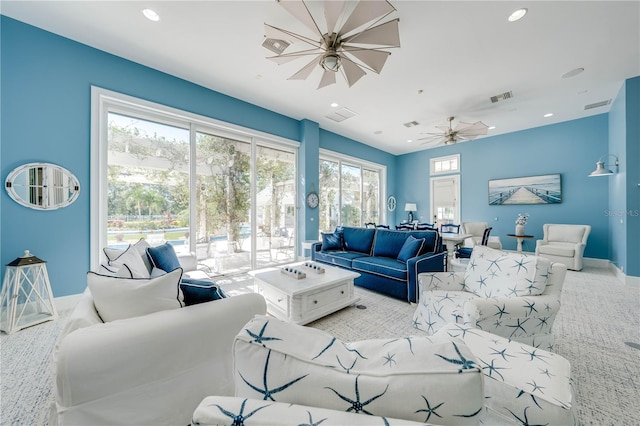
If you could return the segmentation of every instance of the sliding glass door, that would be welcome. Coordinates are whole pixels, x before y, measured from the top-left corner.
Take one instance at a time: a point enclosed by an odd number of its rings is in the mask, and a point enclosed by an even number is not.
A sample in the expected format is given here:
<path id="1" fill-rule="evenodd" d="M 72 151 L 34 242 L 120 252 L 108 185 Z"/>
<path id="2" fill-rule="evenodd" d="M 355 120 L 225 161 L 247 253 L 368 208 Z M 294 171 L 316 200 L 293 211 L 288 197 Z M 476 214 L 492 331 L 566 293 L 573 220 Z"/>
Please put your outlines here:
<path id="1" fill-rule="evenodd" d="M 127 100 L 120 102 L 112 94 L 94 108 L 99 137 L 92 150 L 93 179 L 97 182 L 92 188 L 92 230 L 98 237 L 92 241 L 92 265 L 102 262 L 100 250 L 105 246 L 124 248 L 144 237 L 152 245 L 169 242 L 179 255 L 194 255 L 198 268 L 212 275 L 235 273 L 296 260 L 296 176 L 297 144 L 263 134 L 255 135 L 244 129 L 236 130 L 188 113 L 153 104 L 153 109 L 135 104 L 138 100 L 120 95 Z"/>

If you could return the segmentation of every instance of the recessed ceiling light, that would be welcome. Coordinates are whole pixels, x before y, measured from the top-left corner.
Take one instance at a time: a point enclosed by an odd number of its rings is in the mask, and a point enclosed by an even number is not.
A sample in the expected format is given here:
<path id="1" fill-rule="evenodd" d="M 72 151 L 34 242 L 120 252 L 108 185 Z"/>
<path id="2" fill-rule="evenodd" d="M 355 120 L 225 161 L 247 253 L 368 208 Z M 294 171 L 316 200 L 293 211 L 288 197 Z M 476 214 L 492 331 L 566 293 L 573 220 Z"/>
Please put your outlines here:
<path id="1" fill-rule="evenodd" d="M 159 15 L 153 10 L 148 8 L 142 10 L 143 15 L 148 19 L 155 22 L 159 21 L 160 19 Z"/>
<path id="2" fill-rule="evenodd" d="M 488 127 L 488 130 L 492 130 L 496 128 L 496 126 L 492 126 Z"/>
<path id="3" fill-rule="evenodd" d="M 543 117 L 547 118 L 552 116 L 555 114 L 551 113 L 547 113 L 546 115 L 545 113 Z"/>
<path id="4" fill-rule="evenodd" d="M 408 143 L 412 143 L 414 141 L 410 139 L 407 140 Z"/>
<path id="5" fill-rule="evenodd" d="M 339 106 L 339 104 L 334 102 L 329 105 L 334 108 L 335 108 Z"/>
<path id="6" fill-rule="evenodd" d="M 578 75 L 584 71 L 584 68 L 583 68 L 579 67 L 581 68 L 576 68 L 565 73 L 560 77 L 562 78 L 570 78 Z"/>
<path id="7" fill-rule="evenodd" d="M 508 17 L 508 21 L 510 22 L 514 22 L 519 20 L 523 18 L 526 14 L 528 10 L 527 8 L 522 8 L 515 11 Z"/>

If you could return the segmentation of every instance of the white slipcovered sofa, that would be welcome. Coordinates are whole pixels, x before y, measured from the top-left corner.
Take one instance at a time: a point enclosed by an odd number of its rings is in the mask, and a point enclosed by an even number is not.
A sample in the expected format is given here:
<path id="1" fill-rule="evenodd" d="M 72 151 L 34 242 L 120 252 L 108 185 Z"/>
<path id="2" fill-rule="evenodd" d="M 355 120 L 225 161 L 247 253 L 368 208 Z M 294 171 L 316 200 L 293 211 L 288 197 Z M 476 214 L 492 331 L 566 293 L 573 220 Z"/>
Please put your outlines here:
<path id="1" fill-rule="evenodd" d="M 558 262 L 566 265 L 568 269 L 579 271 L 583 269 L 583 256 L 589 234 L 591 230 L 591 225 L 550 224 L 543 224 L 543 240 L 536 240 L 536 246 L 535 255 L 543 256 L 554 262 Z"/>
<path id="2" fill-rule="evenodd" d="M 68 320 L 55 348 L 53 358 L 55 374 L 55 402 L 51 410 L 50 425 L 188 425 L 196 407 L 207 395 L 234 395 L 232 347 L 235 336 L 255 314 L 266 314 L 266 304 L 261 295 L 247 294 L 175 309 L 164 310 L 139 316 L 104 323 L 99 316 L 91 293 L 87 290 Z"/>

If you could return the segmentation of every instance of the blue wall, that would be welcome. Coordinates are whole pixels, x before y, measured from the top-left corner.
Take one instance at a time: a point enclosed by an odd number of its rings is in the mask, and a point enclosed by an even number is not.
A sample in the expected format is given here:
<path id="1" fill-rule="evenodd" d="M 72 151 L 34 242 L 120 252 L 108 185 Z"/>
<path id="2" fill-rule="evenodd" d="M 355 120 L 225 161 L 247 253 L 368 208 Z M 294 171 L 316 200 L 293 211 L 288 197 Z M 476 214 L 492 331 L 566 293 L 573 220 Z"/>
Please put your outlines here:
<path id="1" fill-rule="evenodd" d="M 25 249 L 46 260 L 54 295 L 61 296 L 82 292 L 86 285 L 86 273 L 90 264 L 89 244 L 90 130 L 90 91 L 92 85 L 294 140 L 302 141 L 301 129 L 305 127 L 298 121 L 127 60 L 106 53 L 1 15 L 1 107 L 2 114 L 0 164 L 3 179 L 14 168 L 27 162 L 46 161 L 65 167 L 77 176 L 81 185 L 81 195 L 74 204 L 64 209 L 46 212 L 28 209 L 12 201 L 4 190 L 0 196 L 1 210 L 0 226 L 2 230 L 0 258 L 4 277 L 4 265 L 22 254 Z M 345 149 L 358 151 L 362 157 L 374 157 L 384 164 L 392 167 L 393 156 L 381 156 L 377 150 L 350 140 L 345 140 Z M 307 133 L 304 138 L 332 140 L 332 133 L 323 132 L 314 138 Z M 315 178 L 310 180 L 317 182 L 317 147 L 315 153 Z"/>
<path id="2" fill-rule="evenodd" d="M 606 214 L 609 220 L 611 248 L 610 260 L 627 274 L 640 277 L 640 131 L 640 77 L 636 77 L 625 82 L 614 102 L 609 114 L 609 143 L 607 151 L 603 151 L 603 155 L 610 154 L 618 156 L 620 163 L 619 169 L 615 175 L 609 177 L 609 196 Z M 613 157 L 608 157 L 607 166 L 614 170 Z"/>
<path id="3" fill-rule="evenodd" d="M 398 205 L 403 206 L 406 201 L 416 201 L 419 209 L 418 216 L 427 221 L 430 196 L 429 173 L 429 158 L 459 153 L 461 168 L 461 221 L 488 221 L 493 228 L 492 235 L 500 236 L 504 249 L 514 250 L 516 246 L 515 240 L 505 236 L 509 233 L 514 233 L 517 213 L 529 213 L 530 217 L 526 227 L 526 234 L 535 235 L 535 239 L 526 241 L 524 251 L 535 251 L 535 240 L 543 237 L 542 224 L 548 223 L 592 224 L 592 230 L 585 253 L 587 257 L 609 259 L 609 223 L 603 213 L 608 204 L 608 183 L 606 179 L 588 178 L 588 174 L 595 168 L 595 161 L 607 150 L 608 130 L 607 114 L 476 140 L 472 143 L 463 143 L 400 156 L 397 162 Z M 489 206 L 488 201 L 488 180 L 495 179 L 550 174 L 561 173 L 563 203 L 552 205 Z"/>

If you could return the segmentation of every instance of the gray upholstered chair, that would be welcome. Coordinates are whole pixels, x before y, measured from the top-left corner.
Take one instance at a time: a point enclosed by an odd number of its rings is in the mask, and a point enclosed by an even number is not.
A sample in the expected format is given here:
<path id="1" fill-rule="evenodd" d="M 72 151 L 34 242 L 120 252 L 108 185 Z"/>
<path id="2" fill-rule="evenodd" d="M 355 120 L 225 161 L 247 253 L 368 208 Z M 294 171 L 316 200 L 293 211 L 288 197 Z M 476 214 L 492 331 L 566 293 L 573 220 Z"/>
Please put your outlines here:
<path id="1" fill-rule="evenodd" d="M 482 241 L 484 234 L 485 230 L 489 228 L 488 222 L 461 222 L 461 232 L 464 234 L 471 234 L 473 237 L 465 239 L 465 247 L 472 247 L 476 245 L 482 245 Z M 497 249 L 502 249 L 502 247 L 499 236 L 490 236 L 486 245 L 489 247 Z"/>
<path id="2" fill-rule="evenodd" d="M 536 246 L 535 255 L 542 256 L 548 258 L 554 262 L 564 263 L 568 269 L 579 271 L 583 269 L 583 255 L 591 228 L 591 226 L 587 225 L 553 224 L 543 224 L 543 239 L 536 241 Z"/>

